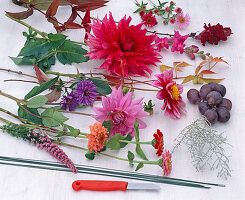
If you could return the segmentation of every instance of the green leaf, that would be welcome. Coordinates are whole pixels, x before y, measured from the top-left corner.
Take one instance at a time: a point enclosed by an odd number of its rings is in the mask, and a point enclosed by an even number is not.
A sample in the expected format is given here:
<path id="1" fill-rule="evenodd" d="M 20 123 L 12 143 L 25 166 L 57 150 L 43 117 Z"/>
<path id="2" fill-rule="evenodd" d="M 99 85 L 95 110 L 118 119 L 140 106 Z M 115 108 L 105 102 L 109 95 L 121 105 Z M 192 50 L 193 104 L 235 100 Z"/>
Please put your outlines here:
<path id="1" fill-rule="evenodd" d="M 49 41 L 44 39 L 38 39 L 36 40 L 31 40 L 30 42 L 26 43 L 24 47 L 21 50 L 18 56 L 31 56 L 36 55 L 36 56 L 40 54 L 45 54 L 49 52 Z"/>
<path id="2" fill-rule="evenodd" d="M 66 132 L 65 136 L 70 136 L 77 137 L 79 135 L 80 131 L 80 130 L 66 124 L 64 124 L 64 127 L 68 129 L 69 131 L 70 132 Z"/>
<path id="3" fill-rule="evenodd" d="M 120 132 L 119 134 L 117 134 L 107 140 L 106 147 L 113 150 L 118 150 L 120 149 L 120 145 L 119 141 L 121 138 Z"/>
<path id="4" fill-rule="evenodd" d="M 87 51 L 80 46 L 69 40 L 65 40 L 65 42 L 55 51 L 57 51 L 57 55 L 56 56 L 59 61 L 63 64 L 67 64 L 78 63 L 86 62 L 90 59 L 88 57 L 84 57 L 85 54 L 87 54 Z"/>
<path id="5" fill-rule="evenodd" d="M 139 122 L 137 119 L 136 122 L 134 124 L 135 138 L 136 142 L 139 142 Z"/>
<path id="6" fill-rule="evenodd" d="M 28 99 L 39 94 L 47 89 L 48 89 L 54 85 L 58 80 L 59 77 L 55 77 L 57 78 L 54 78 L 47 82 L 43 83 L 39 86 L 35 86 L 24 98 L 24 99 Z"/>
<path id="7" fill-rule="evenodd" d="M 98 77 L 93 77 L 98 79 L 87 79 L 93 82 L 96 87 L 96 90 L 100 93 L 105 94 L 103 95 L 107 95 L 111 94 L 112 90 L 108 83 L 106 81 L 102 80 L 97 80 L 101 78 Z"/>
<path id="8" fill-rule="evenodd" d="M 56 60 L 54 55 L 51 55 L 45 58 L 44 57 L 38 60 L 40 61 L 36 62 L 36 65 L 44 72 L 45 72 L 50 69 L 52 65 L 55 65 L 55 62 Z"/>
<path id="9" fill-rule="evenodd" d="M 128 155 L 127 155 L 129 162 L 129 163 L 132 168 L 133 164 L 133 161 L 135 157 L 133 153 L 130 151 L 128 151 Z"/>
<path id="10" fill-rule="evenodd" d="M 138 143 L 136 146 L 136 153 L 144 160 L 148 160 L 140 145 Z"/>
<path id="11" fill-rule="evenodd" d="M 8 57 L 17 65 L 31 65 L 35 63 L 36 62 L 36 58 L 32 57 L 34 56 L 31 56 L 27 57 L 20 57 L 22 58 L 18 57 Z"/>
<path id="12" fill-rule="evenodd" d="M 18 116 L 22 118 L 27 119 L 29 121 L 33 122 L 37 124 L 43 125 L 42 120 L 42 119 L 30 114 L 24 110 L 20 107 L 19 106 L 18 112 Z M 35 108 L 27 108 L 26 106 L 22 106 L 32 113 L 38 116 L 40 116 L 40 114 L 39 114 L 37 109 Z"/>
<path id="13" fill-rule="evenodd" d="M 142 168 L 144 167 L 144 166 L 143 162 L 140 162 L 137 166 L 135 171 L 137 171 Z"/>
<path id="14" fill-rule="evenodd" d="M 54 34 L 50 33 L 49 35 L 48 33 L 48 39 L 49 37 L 50 41 L 49 45 L 50 49 L 55 49 L 61 46 L 65 41 L 67 37 L 68 36 L 66 36 L 62 34 Z"/>
<path id="15" fill-rule="evenodd" d="M 130 134 L 126 135 L 126 137 L 124 136 L 123 140 L 130 141 L 132 140 L 132 137 L 129 135 L 132 133 L 128 133 Z M 120 148 L 124 148 L 128 143 L 120 142 Z"/>
<path id="16" fill-rule="evenodd" d="M 107 129 L 108 133 L 108 137 L 110 135 L 111 129 L 111 121 L 103 121 L 102 126 L 103 126 Z"/>
<path id="17" fill-rule="evenodd" d="M 50 108 L 47 109 L 40 115 L 43 116 L 42 121 L 45 126 L 50 127 L 55 127 L 61 125 L 63 125 L 64 122 L 68 120 L 68 118 L 67 118 L 61 113 Z"/>
<path id="18" fill-rule="evenodd" d="M 140 144 L 136 144 L 136 152 L 142 159 L 147 160 L 148 160 L 141 147 Z M 139 142 L 139 122 L 137 119 L 134 125 L 135 137 L 136 142 Z"/>
<path id="19" fill-rule="evenodd" d="M 90 152 L 92 151 L 88 151 L 85 155 L 86 158 L 90 160 L 93 160 L 95 156 L 95 152 L 94 151 Z"/>
<path id="20" fill-rule="evenodd" d="M 42 95 L 34 97 L 27 102 L 27 107 L 30 108 L 38 108 L 44 105 L 45 105 L 45 104 L 48 100 L 48 98 Z"/>

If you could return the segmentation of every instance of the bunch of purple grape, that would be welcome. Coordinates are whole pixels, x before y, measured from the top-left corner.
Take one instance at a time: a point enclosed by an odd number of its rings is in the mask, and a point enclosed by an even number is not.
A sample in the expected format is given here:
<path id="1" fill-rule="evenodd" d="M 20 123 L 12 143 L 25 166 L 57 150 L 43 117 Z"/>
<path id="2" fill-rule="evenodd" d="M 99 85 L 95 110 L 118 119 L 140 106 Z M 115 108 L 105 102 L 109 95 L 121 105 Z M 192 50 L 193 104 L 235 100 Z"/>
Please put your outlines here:
<path id="1" fill-rule="evenodd" d="M 210 123 L 213 124 L 217 121 L 223 122 L 227 122 L 230 118 L 230 112 L 229 112 L 232 108 L 232 103 L 229 99 L 225 98 L 222 97 L 224 97 L 226 93 L 226 89 L 224 85 L 218 84 L 214 82 L 210 82 L 210 83 L 203 85 L 200 89 L 200 93 L 198 90 L 194 89 L 190 89 L 187 94 L 187 97 L 191 104 L 199 104 L 199 110 L 201 114 L 205 116 Z"/>

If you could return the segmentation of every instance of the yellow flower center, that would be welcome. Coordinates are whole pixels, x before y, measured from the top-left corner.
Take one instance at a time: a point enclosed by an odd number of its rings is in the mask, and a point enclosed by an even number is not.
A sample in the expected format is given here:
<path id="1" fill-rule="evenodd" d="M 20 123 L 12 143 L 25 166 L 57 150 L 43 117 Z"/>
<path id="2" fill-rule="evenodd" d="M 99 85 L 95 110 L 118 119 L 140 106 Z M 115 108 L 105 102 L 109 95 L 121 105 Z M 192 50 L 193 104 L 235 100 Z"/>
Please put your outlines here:
<path id="1" fill-rule="evenodd" d="M 179 100 L 179 91 L 176 85 L 173 85 L 170 90 L 170 92 L 172 95 L 172 96 L 175 100 Z"/>
<path id="2" fill-rule="evenodd" d="M 180 23 L 184 23 L 185 22 L 185 18 L 183 17 L 181 17 L 179 21 Z"/>
<path id="3" fill-rule="evenodd" d="M 171 159 L 169 158 L 168 157 L 167 164 L 168 169 L 171 169 L 172 165 L 171 163 Z"/>

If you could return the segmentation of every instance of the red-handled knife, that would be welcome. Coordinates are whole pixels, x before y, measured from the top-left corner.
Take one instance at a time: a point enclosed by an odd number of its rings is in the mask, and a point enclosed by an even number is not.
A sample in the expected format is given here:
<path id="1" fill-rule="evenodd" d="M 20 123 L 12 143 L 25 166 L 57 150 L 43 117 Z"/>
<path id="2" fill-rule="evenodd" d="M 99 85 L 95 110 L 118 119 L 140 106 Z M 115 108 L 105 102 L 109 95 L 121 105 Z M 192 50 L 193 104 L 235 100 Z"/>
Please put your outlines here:
<path id="1" fill-rule="evenodd" d="M 73 182 L 72 186 L 75 191 L 83 190 L 102 191 L 115 191 L 120 190 L 124 191 L 129 190 L 159 190 L 160 188 L 160 187 L 154 184 L 148 183 L 131 183 L 120 181 L 110 181 L 92 180 L 77 180 Z"/>

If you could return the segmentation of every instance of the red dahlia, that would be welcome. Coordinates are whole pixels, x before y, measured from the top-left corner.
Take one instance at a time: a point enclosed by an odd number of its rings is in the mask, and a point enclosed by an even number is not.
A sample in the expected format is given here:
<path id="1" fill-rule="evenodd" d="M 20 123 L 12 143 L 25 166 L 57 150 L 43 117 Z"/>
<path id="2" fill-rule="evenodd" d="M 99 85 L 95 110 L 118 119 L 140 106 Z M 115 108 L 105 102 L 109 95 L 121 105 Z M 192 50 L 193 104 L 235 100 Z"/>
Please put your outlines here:
<path id="1" fill-rule="evenodd" d="M 157 149 L 156 155 L 161 156 L 163 152 L 164 147 L 163 134 L 159 129 L 157 129 L 157 133 L 156 133 L 153 135 L 156 141 L 156 144 L 154 146 L 155 149 Z"/>
<path id="2" fill-rule="evenodd" d="M 156 65 L 156 62 L 159 62 L 161 57 L 157 52 L 154 42 L 156 38 L 156 35 L 146 35 L 147 31 L 146 29 L 141 29 L 143 24 L 135 25 L 130 25 L 131 17 L 126 18 L 126 16 L 120 20 L 118 24 L 116 24 L 113 18 L 111 12 L 109 15 L 109 20 L 106 15 L 101 22 L 98 20 L 96 21 L 94 20 L 91 26 L 94 35 L 88 33 L 88 38 L 87 43 L 90 49 L 88 56 L 92 59 L 103 59 L 104 63 L 98 68 L 106 69 L 109 74 L 116 75 L 123 77 L 134 76 L 140 75 L 141 76 L 147 76 L 153 72 L 149 67 L 149 65 Z"/>
<path id="3" fill-rule="evenodd" d="M 206 42 L 217 45 L 220 40 L 225 41 L 228 39 L 226 38 L 232 34 L 230 27 L 225 27 L 225 28 L 221 25 L 219 24 L 211 26 L 209 23 L 208 26 L 205 24 L 204 23 L 204 28 L 205 30 L 201 32 L 198 36 L 195 37 L 195 39 L 200 40 L 202 43 L 204 47 Z"/>

